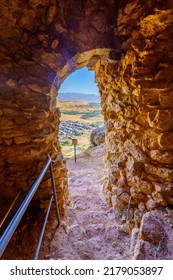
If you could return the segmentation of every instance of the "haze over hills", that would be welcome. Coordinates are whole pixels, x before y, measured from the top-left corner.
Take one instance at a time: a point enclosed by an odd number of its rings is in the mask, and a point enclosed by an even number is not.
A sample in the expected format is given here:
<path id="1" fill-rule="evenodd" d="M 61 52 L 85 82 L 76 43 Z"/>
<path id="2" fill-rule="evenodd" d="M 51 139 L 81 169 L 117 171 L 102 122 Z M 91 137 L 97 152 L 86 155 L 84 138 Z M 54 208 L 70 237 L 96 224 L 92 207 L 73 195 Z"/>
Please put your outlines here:
<path id="1" fill-rule="evenodd" d="M 57 98 L 59 99 L 57 100 L 64 101 L 70 101 L 87 102 L 100 102 L 100 96 L 95 94 L 91 94 L 75 93 L 59 93 Z"/>

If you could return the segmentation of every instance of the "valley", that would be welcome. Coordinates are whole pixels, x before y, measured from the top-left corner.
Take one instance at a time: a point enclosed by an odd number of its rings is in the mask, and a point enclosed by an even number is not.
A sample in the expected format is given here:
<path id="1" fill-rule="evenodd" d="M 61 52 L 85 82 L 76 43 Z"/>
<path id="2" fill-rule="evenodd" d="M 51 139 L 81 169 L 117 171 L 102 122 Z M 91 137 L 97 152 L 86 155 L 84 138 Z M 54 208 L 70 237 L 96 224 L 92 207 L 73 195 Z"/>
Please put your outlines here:
<path id="1" fill-rule="evenodd" d="M 90 134 L 93 129 L 97 127 L 103 126 L 103 116 L 102 118 L 100 103 L 91 101 L 71 101 L 57 100 L 57 107 L 59 107 L 61 112 L 61 120 L 60 127 L 59 140 L 64 156 L 68 158 L 72 157 L 74 153 L 74 148 L 72 144 L 72 139 L 78 139 L 77 150 L 77 155 L 90 147 Z"/>

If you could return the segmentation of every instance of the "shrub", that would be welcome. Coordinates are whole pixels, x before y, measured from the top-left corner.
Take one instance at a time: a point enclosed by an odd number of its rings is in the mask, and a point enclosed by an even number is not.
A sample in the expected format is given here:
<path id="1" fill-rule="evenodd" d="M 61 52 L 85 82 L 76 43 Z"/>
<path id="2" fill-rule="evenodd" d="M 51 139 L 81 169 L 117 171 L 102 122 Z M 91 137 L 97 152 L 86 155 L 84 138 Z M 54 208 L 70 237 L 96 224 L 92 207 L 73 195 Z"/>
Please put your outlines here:
<path id="1" fill-rule="evenodd" d="M 60 140 L 60 145 L 63 146 L 70 146 L 71 144 L 71 140 L 67 139 L 62 139 L 64 140 Z"/>

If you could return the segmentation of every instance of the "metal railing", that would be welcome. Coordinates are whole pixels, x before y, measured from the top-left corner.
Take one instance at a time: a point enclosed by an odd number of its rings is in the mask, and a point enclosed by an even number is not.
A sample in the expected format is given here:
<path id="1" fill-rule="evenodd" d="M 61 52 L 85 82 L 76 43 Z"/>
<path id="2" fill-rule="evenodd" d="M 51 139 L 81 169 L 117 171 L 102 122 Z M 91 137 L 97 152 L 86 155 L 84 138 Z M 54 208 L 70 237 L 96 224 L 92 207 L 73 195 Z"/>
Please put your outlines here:
<path id="1" fill-rule="evenodd" d="M 51 177 L 52 193 L 49 203 L 42 229 L 34 258 L 35 260 L 38 259 L 39 254 L 45 230 L 46 225 L 50 211 L 53 199 L 54 198 L 55 205 L 58 224 L 57 226 L 59 226 L 60 222 L 60 218 L 58 206 L 57 198 L 54 180 L 53 170 L 52 165 L 52 161 L 50 155 L 48 155 L 48 160 L 46 164 L 39 175 L 34 183 L 29 190 L 25 198 L 20 206 L 9 224 L 0 239 L 0 257 L 2 256 L 12 237 L 24 214 L 26 211 L 32 199 L 42 180 L 48 168 L 49 168 Z"/>

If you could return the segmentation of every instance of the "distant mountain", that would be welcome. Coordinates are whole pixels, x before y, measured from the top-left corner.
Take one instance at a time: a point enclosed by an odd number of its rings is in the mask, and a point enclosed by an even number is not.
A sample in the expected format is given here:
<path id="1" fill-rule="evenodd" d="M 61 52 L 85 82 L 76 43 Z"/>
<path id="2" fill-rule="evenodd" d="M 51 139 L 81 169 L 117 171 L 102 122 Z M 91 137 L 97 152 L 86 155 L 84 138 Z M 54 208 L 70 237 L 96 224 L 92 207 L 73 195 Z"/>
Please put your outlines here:
<path id="1" fill-rule="evenodd" d="M 59 93 L 58 96 L 58 100 L 63 101 L 70 101 L 87 102 L 100 102 L 100 96 L 95 94 L 90 94 L 74 93 Z"/>

